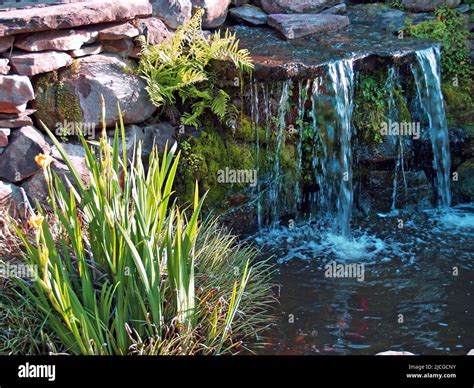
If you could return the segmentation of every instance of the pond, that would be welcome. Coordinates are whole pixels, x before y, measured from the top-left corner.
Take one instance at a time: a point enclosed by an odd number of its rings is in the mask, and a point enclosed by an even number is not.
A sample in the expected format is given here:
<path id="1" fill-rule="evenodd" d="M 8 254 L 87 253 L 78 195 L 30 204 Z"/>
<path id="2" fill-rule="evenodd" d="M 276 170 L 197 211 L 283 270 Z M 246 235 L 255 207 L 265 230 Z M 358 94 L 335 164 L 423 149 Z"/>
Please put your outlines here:
<path id="1" fill-rule="evenodd" d="M 258 352 L 262 354 L 374 354 L 388 350 L 407 351 L 417 354 L 467 354 L 474 342 L 474 316 L 473 312 L 474 276 L 472 271 L 474 254 L 474 204 L 454 207 L 448 211 L 429 210 L 413 213 L 398 211 L 387 214 L 379 214 L 355 221 L 351 239 L 346 239 L 332 233 L 328 222 L 308 223 L 287 227 L 279 227 L 263 230 L 252 239 L 262 248 L 262 258 L 272 257 L 278 267 L 274 280 L 278 285 L 279 304 L 277 308 L 278 322 L 272 329 L 267 341 L 268 345 Z"/>

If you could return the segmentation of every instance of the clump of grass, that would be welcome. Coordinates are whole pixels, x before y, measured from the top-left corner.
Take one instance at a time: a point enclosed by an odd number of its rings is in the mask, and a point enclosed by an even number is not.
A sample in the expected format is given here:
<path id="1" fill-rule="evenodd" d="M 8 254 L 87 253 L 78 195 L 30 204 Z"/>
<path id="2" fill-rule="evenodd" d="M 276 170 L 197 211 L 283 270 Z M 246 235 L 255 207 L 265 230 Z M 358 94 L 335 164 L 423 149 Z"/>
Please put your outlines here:
<path id="1" fill-rule="evenodd" d="M 64 183 L 50 168 L 50 157 L 41 154 L 35 159 L 43 169 L 50 193 L 51 223 L 45 221 L 46 214 L 38 204 L 38 213 L 28 221 L 34 230 L 33 242 L 30 233 L 15 228 L 24 245 L 26 262 L 38 268 L 39 276 L 32 284 L 19 279 L 18 284 L 26 308 L 34 307 L 48 331 L 56 336 L 65 352 L 75 354 L 219 354 L 239 351 L 246 346 L 245 342 L 271 322 L 266 309 L 272 301 L 269 283 L 270 267 L 264 263 L 254 263 L 257 251 L 237 244 L 235 239 L 220 230 L 214 221 L 200 226 L 200 211 L 205 198 L 199 198 L 197 185 L 193 203 L 184 210 L 177 206 L 172 189 L 180 154 L 173 148 L 159 156 L 156 150 L 150 154 L 148 171 L 144 168 L 140 144 L 129 159 L 124 145 L 119 149 L 119 138 L 125 139 L 124 125 L 121 119 L 111 147 L 104 128 L 100 141 L 89 144 L 82 138 L 90 179 L 87 188 L 60 144 L 51 132 L 45 128 L 70 170 L 70 182 Z M 105 122 L 105 108 L 101 116 Z M 60 230 L 56 234 L 52 225 Z"/>

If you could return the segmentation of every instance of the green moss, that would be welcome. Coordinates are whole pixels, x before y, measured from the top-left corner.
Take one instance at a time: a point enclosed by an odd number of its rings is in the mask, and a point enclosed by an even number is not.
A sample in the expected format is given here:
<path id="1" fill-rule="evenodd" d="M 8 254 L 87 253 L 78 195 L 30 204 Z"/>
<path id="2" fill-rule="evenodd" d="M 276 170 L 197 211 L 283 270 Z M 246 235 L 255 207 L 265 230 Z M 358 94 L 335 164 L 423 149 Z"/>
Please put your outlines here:
<path id="1" fill-rule="evenodd" d="M 218 171 L 226 168 L 242 170 L 250 170 L 256 167 L 255 152 L 255 141 L 247 142 L 240 141 L 241 137 L 228 132 L 221 132 L 215 128 L 208 128 L 200 132 L 200 136 L 190 138 L 181 142 L 183 162 L 180 166 L 178 173 L 178 188 L 180 199 L 188 203 L 193 197 L 194 184 L 197 180 L 202 191 L 208 191 L 208 202 L 214 209 L 223 206 L 226 195 L 230 192 L 244 188 L 248 185 L 244 183 L 227 184 L 217 182 Z"/>
<path id="2" fill-rule="evenodd" d="M 368 74 L 362 73 L 355 91 L 354 99 L 353 124 L 357 129 L 360 139 L 365 142 L 372 143 L 379 143 L 383 141 L 380 131 L 382 123 L 387 122 L 388 102 L 389 94 L 385 85 L 386 79 L 386 71 L 379 71 Z"/>
<path id="3" fill-rule="evenodd" d="M 445 100 L 448 123 L 453 127 L 470 128 L 474 127 L 474 81 L 470 80 L 456 86 L 449 82 L 443 82 L 442 87 Z"/>
<path id="4" fill-rule="evenodd" d="M 450 79 L 454 77 L 465 79 L 469 79 L 472 75 L 472 68 L 470 60 L 469 33 L 463 14 L 455 10 L 442 7 L 435 11 L 437 18 L 414 25 L 408 24 L 405 30 L 407 35 L 423 39 L 433 40 L 442 43 L 444 51 L 441 61 L 442 67 L 442 72 L 444 77 Z"/>
<path id="5" fill-rule="evenodd" d="M 83 121 L 83 113 L 79 103 L 79 99 L 75 94 L 68 90 L 64 83 L 60 82 L 56 73 L 54 72 L 39 77 L 36 84 L 37 93 L 35 102 L 39 118 L 51 129 L 56 128 L 57 124 L 65 121 L 79 123 Z M 66 133 L 62 135 L 68 135 Z"/>
<path id="6" fill-rule="evenodd" d="M 79 123 L 83 121 L 83 115 L 82 110 L 79 103 L 79 98 L 74 94 L 68 90 L 62 82 L 58 82 L 56 92 L 56 111 L 61 122 L 65 120 L 71 122 Z"/>

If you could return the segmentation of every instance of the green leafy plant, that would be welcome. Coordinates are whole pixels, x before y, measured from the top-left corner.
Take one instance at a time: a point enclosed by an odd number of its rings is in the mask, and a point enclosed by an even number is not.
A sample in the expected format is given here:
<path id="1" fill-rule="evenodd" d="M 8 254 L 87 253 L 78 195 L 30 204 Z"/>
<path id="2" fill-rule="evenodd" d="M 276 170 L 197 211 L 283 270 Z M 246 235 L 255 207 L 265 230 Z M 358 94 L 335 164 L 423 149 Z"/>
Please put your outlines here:
<path id="1" fill-rule="evenodd" d="M 142 46 L 139 71 L 147 83 L 147 89 L 152 103 L 158 107 L 169 107 L 177 104 L 181 109 L 182 114 L 181 119 L 182 124 L 200 127 L 202 115 L 209 110 L 222 122 L 232 125 L 236 115 L 235 107 L 230 103 L 230 96 L 224 89 L 217 87 L 217 77 L 211 66 L 211 60 L 230 60 L 239 70 L 249 72 L 253 67 L 249 52 L 245 49 L 239 49 L 236 37 L 227 30 L 223 37 L 217 31 L 208 39 L 204 34 L 201 27 L 201 21 L 204 10 L 198 9 L 189 22 L 178 28 L 173 37 L 158 45 L 149 45 L 144 38 L 140 38 Z"/>
<path id="2" fill-rule="evenodd" d="M 111 145 L 104 128 L 100 141 L 88 145 L 82 137 L 90 183 L 85 185 L 64 149 L 51 132 L 45 128 L 69 168 L 71 184 L 65 184 L 50 168 L 51 157 L 41 154 L 35 159 L 44 170 L 49 189 L 52 222 L 60 232 L 53 235 L 50 223 L 45 221 L 46 213 L 38 204 L 39 212 L 28 221 L 34 230 L 34 241 L 17 227 L 17 232 L 25 246 L 27 263 L 38 268 L 38 279 L 31 284 L 21 280 L 17 281 L 25 302 L 35 307 L 67 352 L 75 354 L 219 354 L 239 349 L 240 341 L 235 340 L 237 336 L 246 337 L 262 328 L 267 320 L 262 308 L 271 299 L 265 264 L 249 265 L 256 252 L 236 245 L 233 238 L 219 231 L 216 224 L 200 229 L 199 217 L 204 198 L 199 198 L 197 186 L 191 208 L 182 210 L 177 206 L 172 189 L 180 155 L 173 149 L 164 151 L 161 159 L 155 149 L 150 156 L 148 171 L 144 168 L 140 144 L 130 157 L 126 154 L 124 125 L 121 118 Z M 212 242 L 212 247 L 197 242 L 198 235 Z M 256 295 L 247 295 L 248 286 Z M 101 117 L 105 124 L 105 109 Z"/>
<path id="3" fill-rule="evenodd" d="M 470 61 L 470 53 L 468 37 L 469 37 L 469 32 L 466 25 L 463 14 L 455 10 L 444 7 L 440 7 L 435 11 L 436 19 L 430 20 L 414 25 L 409 20 L 405 32 L 410 36 L 437 41 L 443 44 L 444 52 L 441 60 L 442 66 L 443 76 L 450 79 L 454 77 L 470 79 L 472 72 L 472 67 Z"/>
<path id="4" fill-rule="evenodd" d="M 353 122 L 363 140 L 367 142 L 373 142 L 378 143 L 382 141 L 380 130 L 382 123 L 386 121 L 388 108 L 388 93 L 385 84 L 384 73 L 378 74 L 362 74 L 355 90 L 353 118 Z"/>

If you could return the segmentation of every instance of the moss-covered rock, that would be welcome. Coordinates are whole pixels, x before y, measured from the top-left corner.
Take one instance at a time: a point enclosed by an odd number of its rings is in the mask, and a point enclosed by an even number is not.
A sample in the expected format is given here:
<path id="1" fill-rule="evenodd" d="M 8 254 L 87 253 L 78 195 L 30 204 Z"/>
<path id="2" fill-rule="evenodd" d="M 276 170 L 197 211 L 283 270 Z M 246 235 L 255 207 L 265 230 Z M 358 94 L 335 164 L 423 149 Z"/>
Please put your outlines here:
<path id="1" fill-rule="evenodd" d="M 459 166 L 458 171 L 458 182 L 457 186 L 462 199 L 469 201 L 474 201 L 474 158 L 468 160 Z"/>

